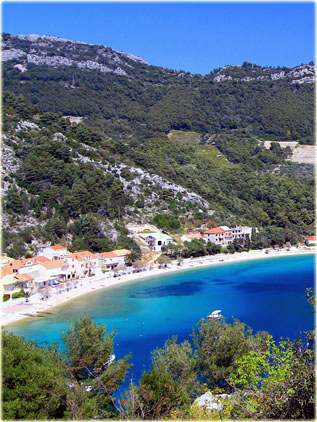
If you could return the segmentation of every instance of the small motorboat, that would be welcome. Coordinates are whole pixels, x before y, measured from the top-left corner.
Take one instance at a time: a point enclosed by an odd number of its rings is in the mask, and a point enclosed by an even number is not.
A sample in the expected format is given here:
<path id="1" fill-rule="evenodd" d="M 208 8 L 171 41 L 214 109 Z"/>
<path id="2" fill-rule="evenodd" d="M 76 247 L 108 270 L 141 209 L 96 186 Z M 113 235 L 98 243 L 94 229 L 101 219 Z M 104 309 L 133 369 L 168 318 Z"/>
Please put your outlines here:
<path id="1" fill-rule="evenodd" d="M 208 315 L 208 319 L 220 319 L 222 318 L 221 311 L 222 310 L 216 310 L 212 312 Z"/>

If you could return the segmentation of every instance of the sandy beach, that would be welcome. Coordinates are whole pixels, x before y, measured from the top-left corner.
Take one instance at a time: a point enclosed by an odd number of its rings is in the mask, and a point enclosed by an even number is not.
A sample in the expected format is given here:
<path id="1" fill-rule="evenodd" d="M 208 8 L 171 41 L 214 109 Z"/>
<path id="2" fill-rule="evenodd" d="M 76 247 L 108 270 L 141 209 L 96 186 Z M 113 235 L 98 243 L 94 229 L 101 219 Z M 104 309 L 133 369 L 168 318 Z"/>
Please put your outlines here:
<path id="1" fill-rule="evenodd" d="M 156 268 L 138 273 L 122 275 L 117 277 L 107 278 L 103 275 L 88 278 L 80 280 L 76 288 L 72 288 L 71 290 L 55 294 L 45 300 L 41 300 L 35 303 L 28 303 L 10 306 L 1 309 L 1 316 L 2 326 L 6 326 L 31 316 L 53 312 L 54 308 L 78 297 L 97 290 L 102 289 L 116 285 L 154 276 L 167 274 L 172 272 L 198 268 L 205 266 L 219 265 L 257 259 L 263 259 L 286 256 L 295 256 L 307 254 L 316 254 L 317 249 L 312 247 L 305 249 L 292 248 L 288 249 L 274 250 L 270 249 L 267 255 L 264 250 L 260 251 L 259 250 L 232 254 L 221 254 L 189 259 L 185 259 L 180 267 L 176 262 L 169 264 L 167 268 Z"/>

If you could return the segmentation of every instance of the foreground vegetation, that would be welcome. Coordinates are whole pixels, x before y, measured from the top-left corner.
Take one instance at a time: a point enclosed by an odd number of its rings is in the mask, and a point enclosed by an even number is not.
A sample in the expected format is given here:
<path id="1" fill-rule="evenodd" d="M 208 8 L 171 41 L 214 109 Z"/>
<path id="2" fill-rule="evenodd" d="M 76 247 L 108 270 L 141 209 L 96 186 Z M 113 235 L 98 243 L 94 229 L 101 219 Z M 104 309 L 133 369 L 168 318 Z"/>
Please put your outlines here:
<path id="1" fill-rule="evenodd" d="M 130 380 L 127 388 L 119 398 L 118 389 L 126 380 L 131 363 L 131 355 L 110 364 L 109 359 L 113 351 L 115 332 L 107 333 L 104 326 L 92 322 L 85 314 L 80 320 L 69 323 L 68 330 L 63 333 L 64 349 L 60 349 L 57 345 L 39 348 L 36 343 L 28 342 L 5 331 L 2 334 L 3 369 L 3 396 L 2 419 L 110 419 L 150 420 L 165 419 L 255 419 L 314 419 L 314 358 L 315 346 L 313 332 L 306 332 L 302 338 L 277 342 L 266 332 L 253 333 L 251 329 L 236 319 L 231 325 L 223 321 L 201 320 L 193 330 L 192 341 L 178 342 L 177 337 L 169 338 L 163 347 L 152 352 L 151 367 L 149 371 L 144 371 L 140 380 L 136 383 Z M 198 406 L 194 400 L 209 390 L 218 401 L 218 406 L 212 410 Z M 306 296 L 314 306 L 314 300 L 309 289 Z"/>

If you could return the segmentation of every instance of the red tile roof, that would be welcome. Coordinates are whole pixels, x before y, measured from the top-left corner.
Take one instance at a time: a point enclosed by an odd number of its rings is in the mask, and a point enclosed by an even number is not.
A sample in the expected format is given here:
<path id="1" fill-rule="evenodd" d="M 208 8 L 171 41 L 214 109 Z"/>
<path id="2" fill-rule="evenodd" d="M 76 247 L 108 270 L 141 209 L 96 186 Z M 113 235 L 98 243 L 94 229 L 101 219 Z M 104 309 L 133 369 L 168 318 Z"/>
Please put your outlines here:
<path id="1" fill-rule="evenodd" d="M 118 256 L 112 252 L 103 252 L 98 254 L 105 258 L 109 258 L 116 257 Z"/>
<path id="2" fill-rule="evenodd" d="M 218 227 L 214 228 L 212 228 L 204 232 L 204 234 L 218 234 L 226 232 L 222 229 Z"/>
<path id="3" fill-rule="evenodd" d="M 4 266 L 1 270 L 1 278 L 5 277 L 6 276 L 12 274 L 14 274 L 12 267 L 11 267 L 8 265 Z"/>
<path id="4" fill-rule="evenodd" d="M 8 264 L 11 268 L 18 269 L 24 266 L 28 263 L 30 262 L 35 265 L 37 264 L 37 263 L 50 261 L 47 257 L 41 256 L 37 256 L 32 258 L 27 258 L 13 261 Z"/>
<path id="5" fill-rule="evenodd" d="M 53 245 L 55 246 L 50 246 L 51 249 L 58 250 L 66 249 L 66 247 L 61 245 Z"/>
<path id="6" fill-rule="evenodd" d="M 34 278 L 28 274 L 24 273 L 22 274 L 18 274 L 14 277 L 22 281 L 29 281 L 34 280 Z"/>
<path id="7" fill-rule="evenodd" d="M 24 266 L 26 264 L 22 262 L 24 261 L 26 262 L 29 260 L 13 260 L 15 261 L 11 261 L 8 265 L 9 266 L 13 269 L 18 269 Z"/>
<path id="8" fill-rule="evenodd" d="M 77 252 L 70 254 L 66 256 L 65 255 L 65 259 L 71 258 L 71 259 L 73 258 L 79 261 L 82 261 L 84 258 L 77 253 L 75 253 Z"/>
<path id="9" fill-rule="evenodd" d="M 83 251 L 79 252 L 75 252 L 78 254 L 82 256 L 91 256 L 93 258 L 97 258 L 97 256 L 91 252 L 89 251 Z"/>
<path id="10" fill-rule="evenodd" d="M 310 237 L 306 237 L 306 240 L 313 241 L 314 241 L 316 240 L 316 236 L 312 236 Z"/>
<path id="11" fill-rule="evenodd" d="M 63 260 L 55 260 L 53 261 L 43 262 L 39 264 L 45 268 L 49 269 L 50 268 L 54 268 L 68 266 L 68 264 Z"/>
<path id="12" fill-rule="evenodd" d="M 50 261 L 49 258 L 48 258 L 44 256 L 36 256 L 32 258 L 33 261 L 37 263 L 43 262 L 47 262 Z"/>

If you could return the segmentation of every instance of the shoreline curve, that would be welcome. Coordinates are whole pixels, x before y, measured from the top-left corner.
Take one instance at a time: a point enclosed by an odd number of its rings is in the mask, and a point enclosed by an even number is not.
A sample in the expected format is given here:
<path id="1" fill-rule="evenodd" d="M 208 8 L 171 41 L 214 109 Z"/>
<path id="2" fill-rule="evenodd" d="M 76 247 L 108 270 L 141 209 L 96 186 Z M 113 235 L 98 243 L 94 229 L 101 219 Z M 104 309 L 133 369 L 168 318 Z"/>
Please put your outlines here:
<path id="1" fill-rule="evenodd" d="M 27 318 L 38 317 L 36 314 L 47 313 L 58 307 L 79 297 L 96 291 L 124 283 L 138 281 L 138 280 L 181 271 L 192 270 L 208 266 L 227 264 L 252 260 L 271 258 L 286 257 L 306 255 L 316 255 L 317 249 L 313 248 L 303 250 L 295 248 L 289 250 L 283 249 L 278 251 L 272 250 L 267 254 L 262 250 L 235 253 L 230 255 L 226 254 L 211 255 L 202 257 L 184 259 L 183 263 L 180 267 L 175 263 L 169 264 L 168 268 L 148 270 L 140 273 L 122 275 L 117 277 L 107 278 L 103 275 L 87 278 L 81 280 L 81 285 L 66 292 L 55 294 L 45 300 L 31 304 L 14 305 L 1 310 L 1 322 L 2 327 L 17 323 Z"/>

